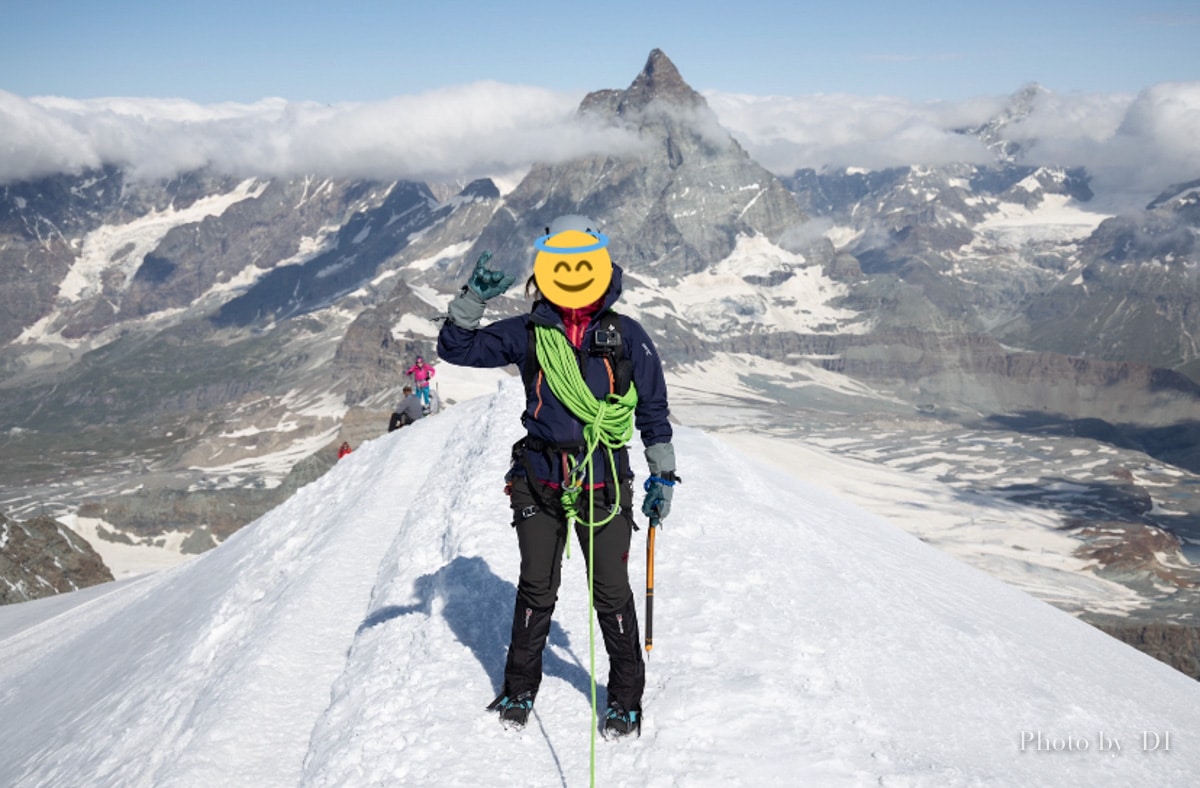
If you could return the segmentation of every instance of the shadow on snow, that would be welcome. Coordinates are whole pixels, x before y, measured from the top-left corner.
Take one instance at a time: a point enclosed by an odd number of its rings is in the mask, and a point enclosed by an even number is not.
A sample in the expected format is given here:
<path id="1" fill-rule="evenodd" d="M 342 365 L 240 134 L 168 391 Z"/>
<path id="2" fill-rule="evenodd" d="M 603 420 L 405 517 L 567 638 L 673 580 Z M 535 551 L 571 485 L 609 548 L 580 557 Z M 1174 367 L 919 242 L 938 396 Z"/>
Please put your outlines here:
<path id="1" fill-rule="evenodd" d="M 434 616 L 434 600 L 441 600 L 440 613 L 458 640 L 470 650 L 486 672 L 496 693 L 500 692 L 504 684 L 503 670 L 506 659 L 516 590 L 514 585 L 494 574 L 483 558 L 459 556 L 436 572 L 418 577 L 413 586 L 418 602 L 406 606 L 389 605 L 370 613 L 357 630 L 361 633 L 403 615 L 422 613 L 427 616 Z M 553 622 L 543 660 L 543 675 L 561 678 L 591 701 L 589 672 L 571 646 L 569 638 L 557 622 Z M 565 654 L 571 659 L 564 659 L 558 652 Z"/>

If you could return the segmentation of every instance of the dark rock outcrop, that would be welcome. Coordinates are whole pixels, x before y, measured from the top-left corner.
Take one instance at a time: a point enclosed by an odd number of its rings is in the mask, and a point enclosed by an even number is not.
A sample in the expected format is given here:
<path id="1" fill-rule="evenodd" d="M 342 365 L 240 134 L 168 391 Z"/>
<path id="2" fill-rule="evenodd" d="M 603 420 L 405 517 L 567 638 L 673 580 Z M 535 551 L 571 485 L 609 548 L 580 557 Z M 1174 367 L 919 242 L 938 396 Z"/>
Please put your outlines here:
<path id="1" fill-rule="evenodd" d="M 1133 619 L 1127 620 L 1111 617 L 1100 617 L 1084 616 L 1085 620 L 1111 636 L 1128 644 L 1191 677 L 1200 680 L 1200 627 L 1168 622 L 1150 622 Z"/>
<path id="2" fill-rule="evenodd" d="M 48 517 L 19 521 L 0 515 L 0 604 L 22 602 L 80 589 L 114 580 L 113 575 L 102 559 L 86 541 L 62 524 Z"/>

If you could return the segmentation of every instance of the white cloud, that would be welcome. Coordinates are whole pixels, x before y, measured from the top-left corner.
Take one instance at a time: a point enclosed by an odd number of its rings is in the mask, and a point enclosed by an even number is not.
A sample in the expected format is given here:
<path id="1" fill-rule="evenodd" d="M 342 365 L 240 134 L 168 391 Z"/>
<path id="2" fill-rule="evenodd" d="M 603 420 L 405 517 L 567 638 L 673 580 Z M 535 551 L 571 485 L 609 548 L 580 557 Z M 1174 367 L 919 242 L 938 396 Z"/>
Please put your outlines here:
<path id="1" fill-rule="evenodd" d="M 983 162 L 991 158 L 979 140 L 953 133 L 953 128 L 978 125 L 1004 108 L 1004 98 L 958 103 L 919 104 L 899 98 L 858 96 L 838 94 L 791 97 L 711 93 L 705 96 L 723 123 L 761 164 L 776 173 L 790 173 L 797 169 L 853 166 L 873 169 L 911 164 L 938 164 L 956 161 Z"/>
<path id="2" fill-rule="evenodd" d="M 156 177 L 206 165 L 235 174 L 296 175 L 453 180 L 521 171 L 534 161 L 554 162 L 589 153 L 626 151 L 635 143 L 627 133 L 579 121 L 575 112 L 581 95 L 482 81 L 373 103 L 328 105 L 268 99 L 252 104 L 201 105 L 176 99 L 104 99 L 24 98 L 0 91 L 0 183 L 112 162 L 127 165 L 136 176 Z M 920 103 L 898 98 L 843 95 L 755 96 L 710 92 L 705 96 L 721 122 L 760 164 L 783 175 L 802 167 L 879 167 L 954 162 L 990 162 L 991 156 L 976 138 L 956 133 L 955 129 L 977 126 L 1001 114 L 1012 103 L 1006 95 L 965 101 Z M 1200 82 L 1159 84 L 1138 94 L 1036 95 L 1031 115 L 1006 127 L 1007 136 L 1024 144 L 1026 164 L 1084 165 L 1094 174 L 1097 191 L 1155 191 L 1168 183 L 1200 177 Z"/>
<path id="3" fill-rule="evenodd" d="M 1030 156 L 1038 162 L 1049 161 L 1084 166 L 1095 175 L 1095 187 L 1102 191 L 1156 191 L 1167 185 L 1200 177 L 1200 82 L 1164 83 L 1145 89 L 1135 96 L 1101 95 L 1062 97 L 1051 94 L 1040 97 L 1035 111 L 1028 120 L 1013 127 L 1013 137 L 1029 144 Z"/>
<path id="4" fill-rule="evenodd" d="M 581 96 L 533 88 L 483 82 L 366 104 L 325 105 L 269 99 L 253 104 L 202 105 L 175 99 L 104 99 L 24 98 L 0 92 L 0 183 L 110 162 L 128 166 L 134 177 L 159 177 L 206 165 L 235 174 L 296 175 L 306 173 L 348 177 L 436 179 L 472 177 L 510 172 L 536 161 L 556 161 L 601 150 L 624 151 L 636 142 L 626 132 L 579 123 L 574 114 Z"/>
<path id="5" fill-rule="evenodd" d="M 31 103 L 14 95 L 0 91 L 0 183 L 61 171 L 70 171 L 100 164 L 101 160 L 92 147 L 87 135 L 76 130 L 71 124 Z"/>
<path id="6" fill-rule="evenodd" d="M 953 130 L 978 126 L 999 115 L 1010 105 L 1009 97 L 982 98 L 959 102 L 918 103 L 896 98 L 825 95 L 798 97 L 763 97 L 710 93 L 706 97 L 724 124 L 760 163 L 777 173 L 790 173 L 800 168 L 881 167 L 911 164 L 938 164 L 954 161 L 983 162 L 991 159 L 978 142 Z M 1048 91 L 1037 94 L 1029 116 L 1005 128 L 1006 137 L 1024 144 L 1024 164 L 1084 166 L 1094 175 L 1093 187 L 1100 192 L 1154 192 L 1170 183 L 1200 178 L 1200 82 L 1158 84 L 1135 95 L 1117 94 L 1058 95 Z"/>

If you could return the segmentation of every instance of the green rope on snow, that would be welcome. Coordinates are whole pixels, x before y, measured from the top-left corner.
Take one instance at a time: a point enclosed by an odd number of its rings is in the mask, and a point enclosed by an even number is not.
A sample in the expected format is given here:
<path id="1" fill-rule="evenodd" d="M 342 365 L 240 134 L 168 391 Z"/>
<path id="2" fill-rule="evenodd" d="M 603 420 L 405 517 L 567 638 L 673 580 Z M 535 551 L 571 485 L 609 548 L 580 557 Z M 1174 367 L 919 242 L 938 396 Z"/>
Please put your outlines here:
<path id="1" fill-rule="evenodd" d="M 589 636 L 592 724 L 590 760 L 591 785 L 595 785 L 596 732 L 598 727 L 597 694 L 595 677 L 594 586 L 594 530 L 610 522 L 621 509 L 620 486 L 612 450 L 624 447 L 632 437 L 637 396 L 636 387 L 631 383 L 626 395 L 609 394 L 603 399 L 596 398 L 583 380 L 574 350 L 563 333 L 553 328 L 535 324 L 535 351 L 552 393 L 584 424 L 583 433 L 585 448 L 582 461 L 572 457 L 568 474 L 563 483 L 562 502 L 568 517 L 568 546 L 570 539 L 570 524 L 578 522 L 588 527 L 588 548 Z M 605 447 L 615 489 L 615 505 L 606 518 L 598 522 L 595 515 L 594 455 L 600 445 Z M 588 518 L 584 520 L 578 509 L 578 501 L 583 489 L 582 480 L 586 470 L 589 494 Z"/>

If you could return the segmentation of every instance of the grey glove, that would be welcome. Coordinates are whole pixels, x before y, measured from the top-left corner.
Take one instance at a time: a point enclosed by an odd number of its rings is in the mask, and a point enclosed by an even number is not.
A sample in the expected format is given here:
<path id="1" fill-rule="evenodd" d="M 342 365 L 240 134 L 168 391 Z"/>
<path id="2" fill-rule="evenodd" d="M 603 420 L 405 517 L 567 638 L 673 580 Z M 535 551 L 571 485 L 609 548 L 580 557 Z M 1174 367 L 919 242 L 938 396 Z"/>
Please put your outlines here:
<path id="1" fill-rule="evenodd" d="M 464 287 L 462 292 L 449 304 L 447 316 L 449 321 L 466 330 L 473 331 L 478 329 L 485 307 L 485 301 L 474 291 L 468 287 Z"/>
<path id="2" fill-rule="evenodd" d="M 478 330 L 485 307 L 486 300 L 500 295 L 510 287 L 515 280 L 514 276 L 488 268 L 487 264 L 492 255 L 490 251 L 484 251 L 477 260 L 471 276 L 463 290 L 450 304 L 448 310 L 448 319 L 461 328 L 468 330 Z"/>
<path id="3" fill-rule="evenodd" d="M 646 494 L 641 510 L 651 521 L 652 527 L 659 524 L 669 514 L 674 485 L 681 480 L 675 473 L 675 457 L 672 443 L 662 443 L 647 447 L 644 452 L 651 475 L 646 481 L 644 487 Z"/>

